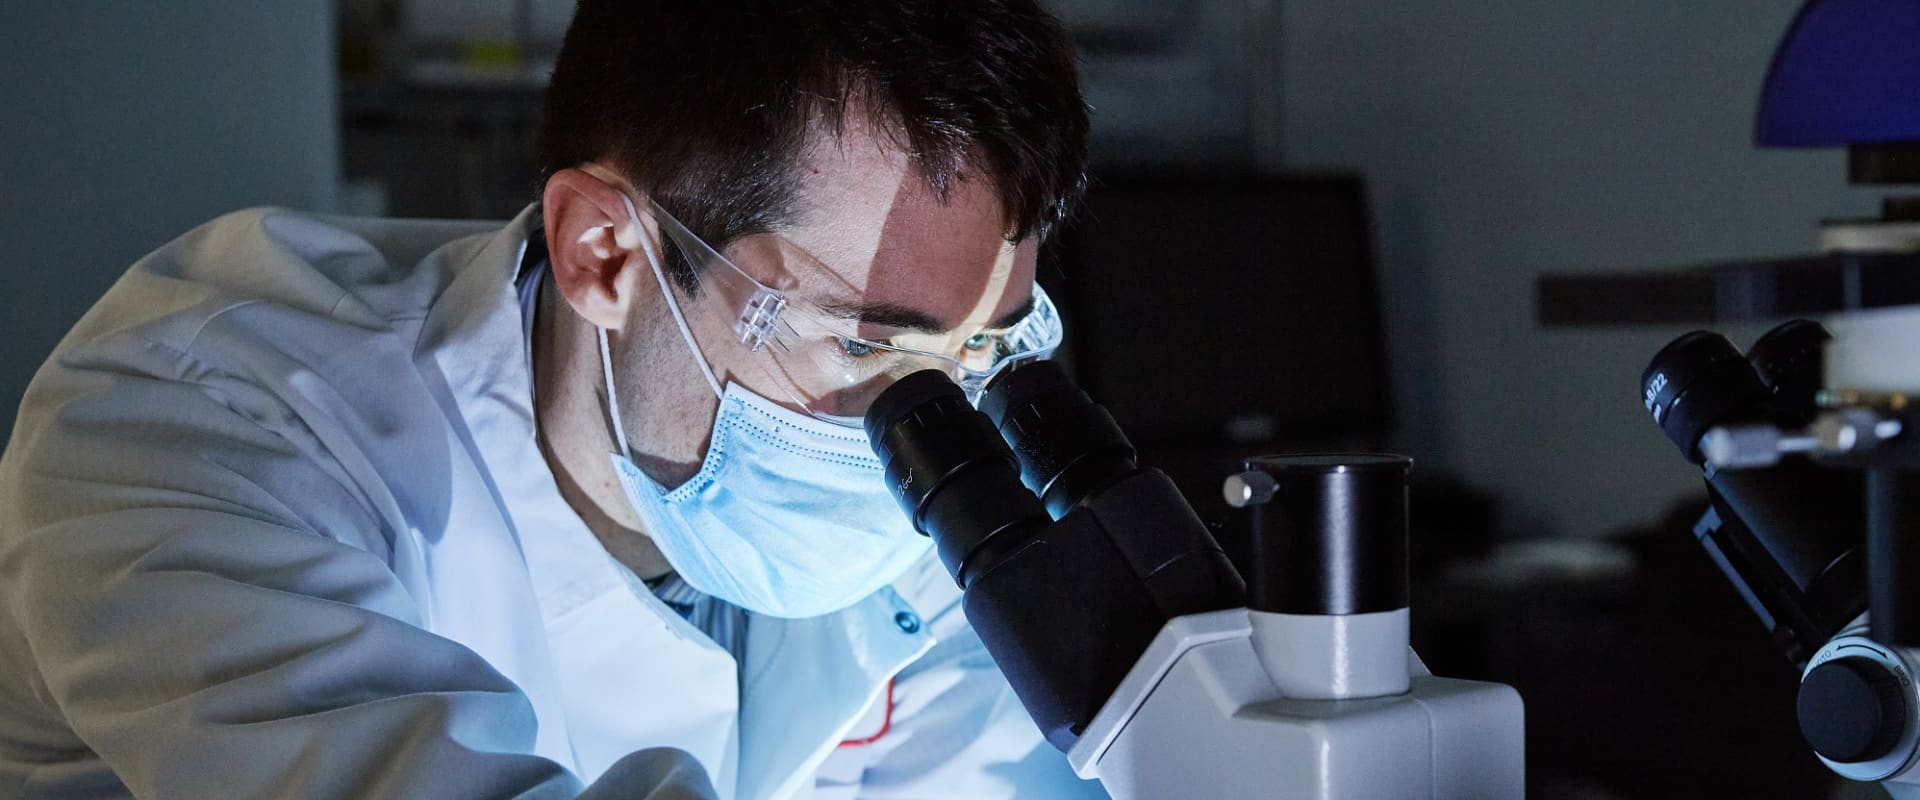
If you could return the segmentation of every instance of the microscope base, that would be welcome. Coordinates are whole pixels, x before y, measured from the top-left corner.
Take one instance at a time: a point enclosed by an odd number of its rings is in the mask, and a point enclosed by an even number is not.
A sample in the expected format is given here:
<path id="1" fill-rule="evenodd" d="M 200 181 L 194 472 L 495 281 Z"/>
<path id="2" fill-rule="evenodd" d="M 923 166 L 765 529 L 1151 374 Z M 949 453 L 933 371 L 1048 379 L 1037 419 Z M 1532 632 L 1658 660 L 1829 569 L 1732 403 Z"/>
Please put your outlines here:
<path id="1" fill-rule="evenodd" d="M 1199 796 L 1226 798 L 1521 798 L 1524 793 L 1523 708 L 1517 692 L 1504 685 L 1432 677 L 1410 652 L 1411 688 L 1406 694 L 1350 700 L 1299 700 L 1280 697 L 1254 649 L 1247 610 L 1236 609 L 1176 618 L 1165 627 L 1067 755 L 1081 778 L 1098 778 L 1115 799 Z"/>

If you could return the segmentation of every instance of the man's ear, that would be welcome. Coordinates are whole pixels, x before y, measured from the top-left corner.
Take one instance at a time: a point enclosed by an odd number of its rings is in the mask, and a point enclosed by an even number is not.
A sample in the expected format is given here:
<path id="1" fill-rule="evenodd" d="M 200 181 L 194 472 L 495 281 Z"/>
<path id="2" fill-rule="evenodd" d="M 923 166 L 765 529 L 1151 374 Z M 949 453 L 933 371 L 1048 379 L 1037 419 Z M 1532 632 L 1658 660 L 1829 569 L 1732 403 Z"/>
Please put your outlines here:
<path id="1" fill-rule="evenodd" d="M 590 324 L 613 331 L 625 327 L 640 295 L 655 286 L 647 249 L 660 254 L 658 230 L 645 195 L 641 195 L 629 206 L 624 181 L 607 169 L 591 164 L 583 169 L 563 169 L 550 176 L 543 191 L 543 215 L 554 283 L 569 305 Z"/>

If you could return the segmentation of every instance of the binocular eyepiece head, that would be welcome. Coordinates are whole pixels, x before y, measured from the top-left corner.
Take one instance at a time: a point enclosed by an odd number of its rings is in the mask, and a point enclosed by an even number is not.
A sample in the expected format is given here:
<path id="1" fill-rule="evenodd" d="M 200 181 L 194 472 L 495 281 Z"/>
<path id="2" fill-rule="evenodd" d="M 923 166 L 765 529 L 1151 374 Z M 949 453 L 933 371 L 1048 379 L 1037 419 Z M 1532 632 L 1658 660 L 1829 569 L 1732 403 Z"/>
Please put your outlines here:
<path id="1" fill-rule="evenodd" d="M 933 537 L 942 560 L 963 586 L 977 566 L 972 558 L 994 536 L 1021 526 L 1045 525 L 1137 469 L 1135 451 L 1111 416 L 1075 385 L 1057 363 L 1042 360 L 1012 368 L 988 383 L 977 411 L 945 373 L 930 369 L 905 376 L 874 400 L 864 425 L 895 495 L 919 532 Z"/>
<path id="2" fill-rule="evenodd" d="M 1707 330 L 1690 332 L 1672 341 L 1655 355 L 1641 377 L 1642 404 L 1662 430 L 1688 460 L 1696 464 L 1705 462 L 1698 445 L 1709 429 L 1720 425 L 1766 422 L 1792 427 L 1808 425 L 1816 412 L 1814 398 L 1820 385 L 1824 344 L 1832 338 L 1823 326 L 1809 320 L 1792 320 L 1767 332 L 1744 354 L 1724 336 Z"/>

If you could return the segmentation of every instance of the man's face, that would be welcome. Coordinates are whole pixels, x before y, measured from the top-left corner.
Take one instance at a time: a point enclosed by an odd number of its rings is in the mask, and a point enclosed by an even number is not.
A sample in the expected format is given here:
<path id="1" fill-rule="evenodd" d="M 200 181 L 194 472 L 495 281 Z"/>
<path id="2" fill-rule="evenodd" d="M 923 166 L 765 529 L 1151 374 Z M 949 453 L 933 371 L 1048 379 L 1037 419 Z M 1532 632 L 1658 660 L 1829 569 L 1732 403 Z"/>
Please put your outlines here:
<path id="1" fill-rule="evenodd" d="M 965 359 L 974 354 L 967 340 L 985 332 L 1004 329 L 1030 306 L 1036 247 L 1030 240 L 1017 246 L 1006 241 L 1007 220 L 995 189 L 978 176 L 954 181 L 944 197 L 930 187 L 909 156 L 852 126 L 844 138 L 823 137 L 803 161 L 795 222 L 773 233 L 746 237 L 725 248 L 727 258 L 758 281 L 782 290 L 795 302 L 826 311 L 821 315 L 861 339 Z M 751 353 L 733 342 L 730 328 L 738 309 L 707 294 L 691 302 L 711 304 L 708 314 L 689 315 L 701 348 L 722 381 L 735 381 L 772 400 L 827 413 L 858 415 L 885 379 L 844 387 L 822 379 L 858 373 L 858 355 L 849 356 L 833 338 L 804 332 L 779 364 L 765 352 Z M 843 370 L 817 366 L 838 359 Z M 886 359 L 867 355 L 869 366 Z"/>
<path id="2" fill-rule="evenodd" d="M 1007 218 L 994 188 L 983 178 L 956 179 L 943 197 L 928 185 L 910 157 L 856 124 L 840 137 L 822 133 L 803 158 L 794 220 L 773 233 L 744 237 L 723 249 L 726 258 L 759 283 L 781 290 L 794 303 L 833 311 L 857 338 L 961 358 L 972 368 L 969 338 L 1005 327 L 1031 306 L 1037 247 L 1031 240 L 1015 245 L 1006 242 Z M 884 379 L 845 393 L 853 403 L 830 397 L 831 389 L 794 392 L 793 370 L 776 363 L 768 346 L 755 353 L 742 345 L 733 328 L 742 308 L 707 291 L 679 302 L 699 349 L 690 350 L 665 303 L 640 243 L 660 242 L 661 228 L 648 224 L 644 235 L 625 224 L 626 210 L 617 199 L 625 183 L 613 170 L 591 165 L 584 171 L 564 172 L 550 180 L 547 195 L 549 238 L 555 248 L 555 275 L 561 293 L 588 324 L 615 330 L 613 354 L 622 418 L 634 459 L 648 475 L 665 486 L 677 486 L 696 473 L 704 459 L 718 404 L 699 365 L 704 360 L 721 383 L 734 382 L 771 401 L 799 410 L 858 417 Z M 580 464 L 603 458 L 606 445 L 582 434 Z M 812 336 L 807 349 L 830 349 L 832 343 Z M 606 427 L 583 412 L 582 430 Z M 700 272 L 706 283 L 715 264 Z"/>

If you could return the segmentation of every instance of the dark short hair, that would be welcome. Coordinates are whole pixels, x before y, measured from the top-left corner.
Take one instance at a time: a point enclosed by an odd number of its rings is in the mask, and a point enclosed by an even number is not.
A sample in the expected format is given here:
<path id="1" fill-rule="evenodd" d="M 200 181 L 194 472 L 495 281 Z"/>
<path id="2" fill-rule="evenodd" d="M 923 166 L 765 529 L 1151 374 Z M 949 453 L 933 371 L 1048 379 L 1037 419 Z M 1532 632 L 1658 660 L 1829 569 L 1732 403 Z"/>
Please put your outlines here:
<path id="1" fill-rule="evenodd" d="M 1008 217 L 1009 240 L 1047 234 L 1067 213 L 1084 189 L 1088 122 L 1070 42 L 1058 21 L 1027 0 L 580 0 L 552 75 L 538 143 L 542 177 L 593 160 L 611 163 L 701 237 L 720 249 L 740 237 L 773 230 L 794 215 L 800 159 L 817 125 L 869 124 L 911 153 L 932 188 L 943 194 L 958 177 L 980 175 L 992 182 Z M 848 120 L 843 110 L 855 105 L 867 109 L 867 119 Z"/>

